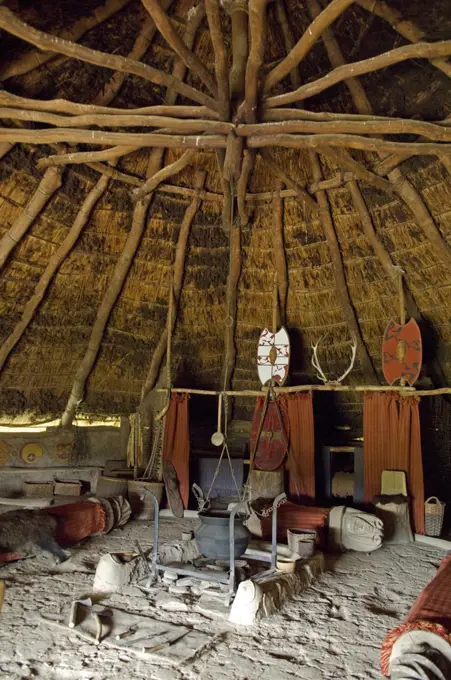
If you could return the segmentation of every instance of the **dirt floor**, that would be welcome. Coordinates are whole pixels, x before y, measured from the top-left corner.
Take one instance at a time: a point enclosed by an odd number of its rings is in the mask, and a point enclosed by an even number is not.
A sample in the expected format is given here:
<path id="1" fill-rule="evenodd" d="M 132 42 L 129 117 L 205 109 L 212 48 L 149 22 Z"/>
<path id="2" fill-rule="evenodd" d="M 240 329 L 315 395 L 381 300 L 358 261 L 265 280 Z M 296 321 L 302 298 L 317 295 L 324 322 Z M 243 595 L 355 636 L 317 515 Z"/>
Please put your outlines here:
<path id="1" fill-rule="evenodd" d="M 109 680 L 117 678 L 172 680 L 282 680 L 294 678 L 304 680 L 368 680 L 382 677 L 379 668 L 379 650 L 385 634 L 401 622 L 419 592 L 433 576 L 444 553 L 425 546 L 408 545 L 382 549 L 372 554 L 352 553 L 327 559 L 327 571 L 306 591 L 288 603 L 280 613 L 248 629 L 241 630 L 227 623 L 219 614 L 198 609 L 197 598 L 185 595 L 179 598 L 181 611 L 168 611 L 158 605 L 157 595 L 162 589 L 152 589 L 147 598 L 136 585 L 127 586 L 122 593 L 109 596 L 105 603 L 122 610 L 137 613 L 167 623 L 182 624 L 207 634 L 211 641 L 181 666 L 168 665 L 156 659 L 143 659 L 130 651 L 109 648 L 103 643 L 96 647 L 71 632 L 67 634 L 37 620 L 39 616 L 60 620 L 72 599 L 91 592 L 95 567 L 101 554 L 111 551 L 134 550 L 137 538 L 146 552 L 152 545 L 152 522 L 132 522 L 126 526 L 71 550 L 72 559 L 67 563 L 55 568 L 44 555 L 0 568 L 0 577 L 6 581 L 6 597 L 0 620 L 0 676 L 14 680 L 36 678 L 51 680 Z M 161 519 L 161 543 L 180 542 L 181 524 L 171 519 Z M 190 529 L 194 524 L 184 519 L 182 526 Z"/>

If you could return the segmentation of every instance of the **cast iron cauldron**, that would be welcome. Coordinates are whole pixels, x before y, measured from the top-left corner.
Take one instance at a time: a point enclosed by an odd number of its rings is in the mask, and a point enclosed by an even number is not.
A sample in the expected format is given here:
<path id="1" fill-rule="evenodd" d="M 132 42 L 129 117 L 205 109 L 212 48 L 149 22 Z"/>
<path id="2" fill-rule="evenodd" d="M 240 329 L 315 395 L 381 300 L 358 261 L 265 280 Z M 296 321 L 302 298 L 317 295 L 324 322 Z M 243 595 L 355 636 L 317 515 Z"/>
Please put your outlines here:
<path id="1" fill-rule="evenodd" d="M 225 511 L 205 511 L 199 513 L 200 524 L 196 529 L 194 533 L 201 553 L 206 557 L 210 559 L 221 560 L 230 560 L 229 525 L 230 513 Z M 235 558 L 239 558 L 247 549 L 250 535 L 247 529 L 243 526 L 241 518 L 237 516 L 235 518 Z"/>

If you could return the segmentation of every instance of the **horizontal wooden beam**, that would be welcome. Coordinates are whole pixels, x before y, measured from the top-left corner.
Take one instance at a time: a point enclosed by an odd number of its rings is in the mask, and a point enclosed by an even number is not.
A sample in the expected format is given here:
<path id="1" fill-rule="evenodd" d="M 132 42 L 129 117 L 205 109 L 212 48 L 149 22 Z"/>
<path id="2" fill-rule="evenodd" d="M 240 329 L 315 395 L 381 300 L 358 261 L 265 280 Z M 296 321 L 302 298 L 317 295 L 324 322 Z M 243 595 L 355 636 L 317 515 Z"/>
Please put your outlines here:
<path id="1" fill-rule="evenodd" d="M 179 148 L 226 148 L 226 136 L 218 135 L 178 135 L 151 133 L 127 133 L 98 130 L 80 130 L 68 128 L 33 130 L 10 128 L 0 128 L 0 142 L 44 144 L 63 142 L 74 144 L 82 143 L 104 145 L 125 145 L 139 147 Z"/>
<path id="2" fill-rule="evenodd" d="M 451 388 L 444 388 L 433 390 L 426 390 L 418 391 L 413 387 L 408 387 L 381 385 L 357 385 L 316 384 L 312 385 L 304 385 L 285 387 L 275 387 L 273 391 L 277 394 L 317 391 L 326 392 L 396 392 L 410 396 L 432 396 L 439 394 L 451 393 Z M 266 393 L 269 388 L 263 387 L 259 390 L 213 390 L 177 387 L 171 389 L 171 393 L 180 393 L 193 394 L 207 396 L 217 396 L 221 394 L 236 397 L 260 397 Z M 157 392 L 162 392 L 167 393 L 167 390 L 158 387 Z"/>
<path id="3" fill-rule="evenodd" d="M 46 112 L 0 107 L 0 119 L 17 120 L 47 124 L 60 128 L 90 128 L 94 126 L 99 127 L 142 127 L 165 128 L 177 133 L 184 134 L 208 133 L 213 134 L 227 134 L 233 130 L 235 126 L 231 123 L 205 119 L 189 119 L 164 116 L 117 114 L 88 114 L 77 116 L 63 116 Z M 441 132 L 446 135 L 446 127 Z M 272 125 L 281 125 L 277 122 Z M 291 125 L 299 125 L 299 122 Z"/>
<path id="4" fill-rule="evenodd" d="M 139 150 L 139 147 L 119 145 L 111 148 L 99 151 L 79 152 L 72 152 L 65 154 L 52 155 L 38 160 L 37 167 L 41 169 L 53 166 L 73 164 L 92 163 L 92 162 L 114 160 Z"/>
<path id="5" fill-rule="evenodd" d="M 355 135 L 333 134 L 301 135 L 279 134 L 271 136 L 257 135 L 249 138 L 247 143 L 249 148 L 275 147 L 320 149 L 324 147 L 351 148 L 362 150 L 378 152 L 407 152 L 413 155 L 451 155 L 451 144 L 429 143 L 413 143 L 394 142 Z"/>
<path id="6" fill-rule="evenodd" d="M 278 107 L 295 102 L 304 100 L 318 94 L 344 80 L 385 68 L 409 59 L 444 57 L 451 55 L 451 40 L 432 43 L 421 42 L 394 49 L 372 58 L 340 66 L 323 77 L 303 85 L 294 91 L 268 98 L 265 102 L 266 108 Z"/>
<path id="7" fill-rule="evenodd" d="M 75 115 L 94 115 L 99 114 L 118 115 L 173 116 L 181 118 L 198 118 L 219 119 L 219 114 L 205 106 L 175 105 L 157 105 L 132 109 L 116 108 L 107 106 L 91 104 L 82 104 L 63 99 L 40 100 L 18 96 L 4 90 L 0 90 L 0 106 L 15 107 L 20 109 L 42 111 Z"/>
<path id="8" fill-rule="evenodd" d="M 181 95 L 207 106 L 213 110 L 217 110 L 217 104 L 215 100 L 171 75 L 153 67 L 138 61 L 117 55 L 101 52 L 41 31 L 22 21 L 10 9 L 0 5 L 0 28 L 43 50 L 47 50 L 58 53 L 105 68 L 137 75 L 152 83 L 172 89 Z"/>

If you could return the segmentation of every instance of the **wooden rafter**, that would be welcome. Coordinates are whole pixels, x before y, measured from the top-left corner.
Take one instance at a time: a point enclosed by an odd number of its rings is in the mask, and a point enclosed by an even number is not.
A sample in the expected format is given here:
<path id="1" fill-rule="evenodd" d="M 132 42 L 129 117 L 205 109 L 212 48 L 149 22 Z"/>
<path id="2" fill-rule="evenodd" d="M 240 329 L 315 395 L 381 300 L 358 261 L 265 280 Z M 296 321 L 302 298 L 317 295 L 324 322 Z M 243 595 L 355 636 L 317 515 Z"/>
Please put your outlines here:
<path id="1" fill-rule="evenodd" d="M 249 179 L 254 167 L 255 161 L 255 152 L 244 150 L 240 177 L 239 177 L 237 185 L 237 206 L 241 222 L 241 226 L 246 226 L 249 220 L 249 211 L 246 205 L 246 195 Z"/>
<path id="2" fill-rule="evenodd" d="M 218 96 L 220 104 L 221 113 L 224 120 L 228 120 L 230 107 L 228 61 L 221 24 L 220 7 L 219 0 L 205 0 L 205 6 L 215 57 L 215 66 Z"/>
<path id="3" fill-rule="evenodd" d="M 249 0 L 249 8 L 248 13 L 250 44 L 250 49 L 246 67 L 245 80 L 245 96 L 244 101 L 239 110 L 237 118 L 246 120 L 249 124 L 256 121 L 256 115 L 258 84 L 260 71 L 263 64 L 266 32 L 267 28 L 266 23 L 266 8 L 269 0 Z"/>
<path id="4" fill-rule="evenodd" d="M 132 59 L 98 51 L 83 46 L 40 31 L 22 21 L 17 17 L 6 7 L 0 5 L 0 28 L 44 50 L 50 50 L 102 67 L 133 74 L 141 77 L 150 82 L 173 89 L 179 94 L 202 104 L 215 111 L 217 106 L 215 100 L 168 74 L 153 67 Z"/>
<path id="5" fill-rule="evenodd" d="M 173 310 L 170 333 L 173 333 L 176 325 L 178 309 L 184 276 L 187 245 L 192 222 L 202 202 L 201 193 L 205 183 L 206 175 L 205 171 L 197 171 L 194 181 L 194 195 L 189 205 L 186 210 L 181 224 L 176 247 L 173 269 L 173 277 L 172 281 L 173 289 Z M 160 372 L 161 365 L 165 355 L 166 350 L 168 329 L 166 327 L 158 342 L 153 355 L 152 360 L 143 385 L 141 395 L 141 401 L 144 401 L 149 392 L 154 388 Z"/>
<path id="6" fill-rule="evenodd" d="M 281 196 L 282 183 L 278 180 L 272 206 L 273 212 L 272 239 L 273 257 L 274 265 L 277 276 L 277 288 L 278 308 L 279 318 L 276 323 L 277 327 L 286 324 L 286 313 L 288 286 L 288 272 L 284 245 L 283 210 L 283 200 Z"/>
<path id="7" fill-rule="evenodd" d="M 12 149 L 14 145 L 12 143 L 4 142 L 0 144 L 0 159 L 4 157 Z"/>
<path id="8" fill-rule="evenodd" d="M 229 268 L 226 291 L 226 314 L 224 336 L 224 355 L 222 377 L 222 386 L 224 390 L 230 388 L 236 361 L 236 354 L 235 335 L 237 319 L 238 286 L 241 273 L 241 228 L 239 219 L 232 219 L 229 232 Z"/>
<path id="9" fill-rule="evenodd" d="M 320 37 L 324 30 L 344 12 L 355 0 L 332 0 L 328 6 L 323 10 L 319 17 L 312 22 L 297 43 L 289 53 L 266 77 L 263 87 L 263 92 L 267 93 L 279 82 L 294 69 L 298 67 L 300 63 L 305 57 Z"/>
<path id="10" fill-rule="evenodd" d="M 69 426 L 73 421 L 78 405 L 83 398 L 88 378 L 95 364 L 109 318 L 119 296 L 145 229 L 148 208 L 152 199 L 153 194 L 148 194 L 144 199 L 136 204 L 133 214 L 132 227 L 123 250 L 114 270 L 98 310 L 86 352 L 77 370 L 72 389 L 61 421 L 63 426 Z M 204 9 L 202 5 L 198 5 L 188 20 L 185 32 L 184 40 L 187 47 L 192 47 L 196 31 L 204 16 Z M 151 150 L 146 174 L 148 179 L 156 174 L 162 165 L 164 150 L 158 147 Z M 186 65 L 181 61 L 176 61 L 173 67 L 173 75 L 182 82 L 186 72 Z M 174 105 L 177 97 L 177 91 L 169 89 L 165 98 L 165 105 Z"/>
<path id="11" fill-rule="evenodd" d="M 195 155 L 195 151 L 191 149 L 185 151 L 179 159 L 161 169 L 149 178 L 140 188 L 133 191 L 133 197 L 135 201 L 142 200 L 145 196 L 153 191 L 161 182 L 178 173 L 181 171 L 191 163 Z"/>
<path id="12" fill-rule="evenodd" d="M 213 77 L 199 59 L 186 45 L 186 44 L 176 31 L 170 19 L 161 5 L 158 0 L 140 0 L 154 21 L 159 31 L 171 48 L 185 64 L 204 84 L 216 98 L 218 94 L 217 87 Z"/>
<path id="13" fill-rule="evenodd" d="M 427 37 L 423 31 L 413 22 L 404 18 L 400 12 L 382 0 L 356 0 L 356 3 L 368 11 L 387 21 L 392 27 L 397 32 L 412 43 L 420 42 Z M 451 77 L 451 63 L 442 58 L 433 58 L 429 60 L 433 65 L 447 75 Z"/>
<path id="14" fill-rule="evenodd" d="M 248 138 L 248 148 L 257 148 L 272 147 L 276 146 L 290 148 L 304 148 L 315 149 L 323 147 L 348 148 L 377 152 L 407 152 L 413 155 L 451 155 L 451 144 L 443 143 L 419 143 L 415 142 L 409 143 L 388 141 L 380 139 L 369 138 L 357 135 L 331 134 L 301 135 L 279 134 L 274 136 L 256 135 Z"/>
<path id="15" fill-rule="evenodd" d="M 41 169 L 53 166 L 88 163 L 98 161 L 105 161 L 114 160 L 132 153 L 140 149 L 139 147 L 133 146 L 120 145 L 100 151 L 78 152 L 74 151 L 66 154 L 55 154 L 39 160 L 37 166 Z"/>
<path id="16" fill-rule="evenodd" d="M 10 228 L 0 240 L 0 270 L 2 269 L 8 257 L 11 252 L 21 240 L 47 203 L 61 186 L 62 182 L 62 171 L 58 168 L 49 168 L 45 173 L 37 188 L 19 216 L 16 219 Z"/>
<path id="17" fill-rule="evenodd" d="M 287 174 L 277 163 L 266 149 L 264 149 L 259 152 L 261 157 L 265 164 L 269 167 L 279 180 L 283 181 L 286 186 L 294 190 L 301 201 L 304 205 L 308 213 L 314 212 L 312 213 L 318 212 L 319 206 L 316 200 L 307 192 L 305 188 L 291 178 Z"/>
<path id="18" fill-rule="evenodd" d="M 320 218 L 330 251 L 334 273 L 337 296 L 341 305 L 347 326 L 357 339 L 357 353 L 365 377 L 376 385 L 379 381 L 372 362 L 365 345 L 354 308 L 352 304 L 346 280 L 341 253 L 330 210 L 328 199 L 325 191 L 319 191 L 316 196 L 320 207 Z M 314 179 L 319 182 L 322 178 L 321 168 L 316 152 L 309 151 L 309 156 L 312 167 Z"/>
<path id="19" fill-rule="evenodd" d="M 91 190 L 86 197 L 67 235 L 51 256 L 37 284 L 32 296 L 25 305 L 21 318 L 15 326 L 13 330 L 0 347 L 0 373 L 3 368 L 8 357 L 21 338 L 33 319 L 39 307 L 59 268 L 74 246 L 90 217 L 95 206 L 107 189 L 109 181 L 109 177 L 101 177 L 97 183 Z"/>
<path id="20" fill-rule="evenodd" d="M 107 0 L 105 4 L 95 9 L 90 16 L 86 16 L 81 18 L 70 27 L 62 32 L 59 37 L 66 40 L 77 41 L 86 33 L 110 18 L 129 4 L 132 0 Z M 10 78 L 26 74 L 48 62 L 58 56 L 54 51 L 31 50 L 22 55 L 14 61 L 7 63 L 4 67 L 0 69 L 0 80 L 5 81 Z"/>
<path id="21" fill-rule="evenodd" d="M 384 191 L 390 194 L 394 193 L 394 190 L 390 182 L 378 176 L 374 173 L 366 168 L 364 165 L 353 159 L 348 151 L 344 149 L 335 149 L 324 147 L 321 151 L 322 155 L 326 155 L 336 161 L 339 167 L 351 171 L 355 177 L 364 181 L 368 184 L 382 191 Z"/>
<path id="22" fill-rule="evenodd" d="M 232 51 L 232 66 L 230 71 L 229 82 L 230 96 L 233 101 L 240 101 L 244 95 L 245 87 L 246 68 L 249 51 L 248 20 L 248 9 L 247 0 L 231 0 L 229 3 L 223 2 L 224 9 L 231 15 Z"/>
<path id="23" fill-rule="evenodd" d="M 181 118 L 195 118 L 218 119 L 219 114 L 204 106 L 172 105 L 158 105 L 133 109 L 116 108 L 105 105 L 104 92 L 96 97 L 95 102 L 103 101 L 103 104 L 82 104 L 62 99 L 38 100 L 18 96 L 4 90 L 0 90 L 0 106 L 13 107 L 26 110 L 46 111 L 54 113 L 70 114 L 75 116 L 103 114 L 114 115 L 133 115 L 156 116 L 171 116 Z M 104 91 L 108 91 L 110 96 L 114 96 L 114 92 L 109 89 L 107 85 Z"/>
<path id="24" fill-rule="evenodd" d="M 376 71 L 409 59 L 444 57 L 451 55 L 451 40 L 432 43 L 417 43 L 394 49 L 372 58 L 339 66 L 325 76 L 314 81 L 301 86 L 297 90 L 265 99 L 265 107 L 270 108 L 281 106 L 309 98 L 349 78 Z"/>

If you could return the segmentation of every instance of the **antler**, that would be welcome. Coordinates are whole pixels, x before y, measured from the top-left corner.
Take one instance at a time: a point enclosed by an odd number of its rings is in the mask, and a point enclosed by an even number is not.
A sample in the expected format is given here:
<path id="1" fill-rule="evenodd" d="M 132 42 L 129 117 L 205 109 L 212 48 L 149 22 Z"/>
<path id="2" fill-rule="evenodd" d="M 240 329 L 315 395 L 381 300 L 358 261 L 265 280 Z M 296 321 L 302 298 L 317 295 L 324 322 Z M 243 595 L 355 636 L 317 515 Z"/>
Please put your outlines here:
<path id="1" fill-rule="evenodd" d="M 352 333 L 352 339 L 350 343 L 351 347 L 351 361 L 349 366 L 345 372 L 336 380 L 328 380 L 328 379 L 321 368 L 319 361 L 317 352 L 319 344 L 327 335 L 327 333 L 321 337 L 316 344 L 312 344 L 313 355 L 311 361 L 313 366 L 316 370 L 318 379 L 327 384 L 340 384 L 344 379 L 353 369 L 356 357 L 357 347 L 357 340 L 354 333 Z"/>
<path id="2" fill-rule="evenodd" d="M 329 382 L 327 378 L 321 368 L 318 357 L 317 352 L 318 347 L 322 340 L 327 336 L 327 332 L 325 335 L 321 336 L 317 343 L 312 345 L 313 354 L 311 361 L 313 366 L 317 372 L 317 378 L 325 383 L 325 384 Z"/>

